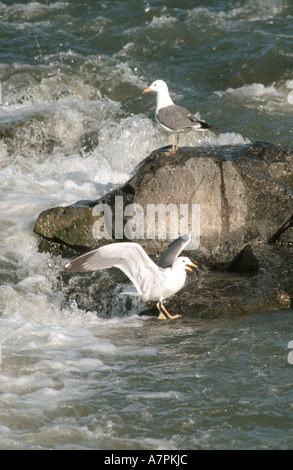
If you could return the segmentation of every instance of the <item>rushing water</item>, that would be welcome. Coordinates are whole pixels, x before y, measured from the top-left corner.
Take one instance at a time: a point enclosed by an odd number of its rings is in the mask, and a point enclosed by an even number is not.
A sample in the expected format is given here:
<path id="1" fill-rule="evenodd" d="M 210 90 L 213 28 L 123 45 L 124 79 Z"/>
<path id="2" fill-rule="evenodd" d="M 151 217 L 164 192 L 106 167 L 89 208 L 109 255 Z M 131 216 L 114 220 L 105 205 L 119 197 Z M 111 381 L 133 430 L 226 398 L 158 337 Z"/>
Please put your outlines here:
<path id="1" fill-rule="evenodd" d="M 269 313 L 242 317 L 214 319 L 181 319 L 175 322 L 162 322 L 117 310 L 108 319 L 80 310 L 75 305 L 65 306 L 57 278 L 65 260 L 38 252 L 38 239 L 32 230 L 40 211 L 56 205 L 66 205 L 82 199 L 96 199 L 116 185 L 125 182 L 136 165 L 154 149 L 170 143 L 170 137 L 162 132 L 153 121 L 155 97 L 142 95 L 142 90 L 156 78 L 167 80 L 173 99 L 220 129 L 217 134 L 183 135 L 180 143 L 187 145 L 205 145 L 240 144 L 257 140 L 266 140 L 279 144 L 292 145 L 293 77 L 293 8 L 291 0 L 134 1 L 44 1 L 0 2 L 0 70 L 1 92 L 0 123 L 0 236 L 0 448 L 19 449 L 270 449 L 290 449 L 293 442 L 293 366 L 288 359 L 288 342 L 293 340 L 292 311 Z"/>

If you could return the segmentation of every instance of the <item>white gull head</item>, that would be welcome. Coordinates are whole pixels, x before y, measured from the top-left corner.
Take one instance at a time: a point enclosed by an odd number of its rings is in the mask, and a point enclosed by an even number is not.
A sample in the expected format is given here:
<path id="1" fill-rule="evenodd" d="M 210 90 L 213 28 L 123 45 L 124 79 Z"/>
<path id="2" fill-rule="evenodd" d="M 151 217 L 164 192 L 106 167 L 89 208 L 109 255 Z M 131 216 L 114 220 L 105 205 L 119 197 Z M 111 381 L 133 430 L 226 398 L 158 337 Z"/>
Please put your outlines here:
<path id="1" fill-rule="evenodd" d="M 143 91 L 143 93 L 147 93 L 148 92 L 153 91 L 157 93 L 156 110 L 156 115 L 160 109 L 170 105 L 174 105 L 174 104 L 169 94 L 167 83 L 162 80 L 155 80 L 150 86 Z"/>

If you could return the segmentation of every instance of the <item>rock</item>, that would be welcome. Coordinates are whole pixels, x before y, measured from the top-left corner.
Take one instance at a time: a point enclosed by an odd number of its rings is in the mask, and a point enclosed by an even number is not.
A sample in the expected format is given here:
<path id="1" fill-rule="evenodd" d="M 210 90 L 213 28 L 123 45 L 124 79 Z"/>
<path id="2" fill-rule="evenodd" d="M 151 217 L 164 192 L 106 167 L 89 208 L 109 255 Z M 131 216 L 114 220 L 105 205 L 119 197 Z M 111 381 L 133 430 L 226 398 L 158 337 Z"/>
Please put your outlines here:
<path id="1" fill-rule="evenodd" d="M 201 148 L 181 148 L 176 154 L 164 149 L 157 150 L 139 164 L 126 184 L 94 201 L 80 201 L 68 207 L 58 207 L 41 212 L 33 230 L 41 237 L 40 249 L 65 256 L 73 256 L 111 242 L 131 239 L 140 243 L 155 261 L 170 244 L 168 237 L 158 240 L 158 231 L 165 225 L 167 236 L 173 229 L 173 238 L 177 238 L 176 230 L 183 219 L 189 223 L 185 231 L 191 231 L 193 235 L 192 251 L 185 253 L 199 264 L 205 272 L 203 288 L 195 292 L 193 283 L 167 303 L 170 312 L 187 310 L 192 313 L 206 314 L 219 311 L 256 311 L 287 307 L 292 300 L 292 271 L 286 267 L 292 254 L 293 236 L 293 156 L 291 150 L 272 144 L 259 142 L 241 147 Z M 115 270 L 109 272 L 95 273 L 79 276 L 62 273 L 63 286 L 71 299 L 75 299 L 83 308 L 109 312 L 113 305 L 140 310 L 136 300 L 121 299 L 117 294 L 122 284 L 129 281 Z M 163 208 L 169 207 L 170 213 L 159 221 L 149 216 L 148 208 L 157 209 L 160 202 Z M 100 237 L 106 225 L 110 231 L 107 238 Z M 102 203 L 105 212 L 98 211 Z M 155 310 L 151 307 L 149 311 L 154 314 Z M 200 241 L 196 238 L 200 232 Z M 193 220 L 191 216 L 195 207 Z M 186 212 L 181 212 L 182 206 Z"/>
<path id="2" fill-rule="evenodd" d="M 176 222 L 181 214 L 181 207 L 187 208 L 189 225 L 185 230 L 193 232 L 191 213 L 193 208 L 200 209 L 200 217 L 197 229 L 200 234 L 200 242 L 196 252 L 197 259 L 207 266 L 230 262 L 245 244 L 253 242 L 266 242 L 291 218 L 293 210 L 293 157 L 290 151 L 271 144 L 257 143 L 240 147 L 202 148 L 182 148 L 175 154 L 162 150 L 155 151 L 135 169 L 134 174 L 126 184 L 119 188 L 94 201 L 82 201 L 70 206 L 50 209 L 40 214 L 34 228 L 35 232 L 42 237 L 40 249 L 68 254 L 68 247 L 78 254 L 109 242 L 126 240 L 126 229 L 139 220 L 134 208 L 142 211 L 141 223 L 139 229 L 133 230 L 131 236 L 133 241 L 137 241 L 150 253 L 159 255 L 170 244 L 170 239 L 157 241 L 158 227 L 154 218 L 148 217 L 148 208 L 156 208 L 158 203 L 174 208 Z M 110 212 L 110 224 L 113 228 L 109 239 L 99 239 L 95 229 L 99 220 L 99 215 L 96 210 L 100 204 L 108 205 Z M 170 220 L 174 220 L 174 212 L 171 218 L 166 217 L 167 235 L 170 228 Z M 129 216 L 124 212 L 130 209 Z M 148 232 L 154 236 L 149 238 Z"/>
<path id="3" fill-rule="evenodd" d="M 67 207 L 58 207 L 42 212 L 38 219 L 34 229 L 34 232 L 42 236 L 41 245 L 40 244 L 41 251 L 48 251 L 58 255 L 59 251 L 64 252 L 68 255 L 74 255 L 77 251 L 80 253 L 96 246 L 96 240 L 92 240 L 92 227 L 93 223 L 92 210 L 90 203 L 78 203 Z"/>
<path id="4" fill-rule="evenodd" d="M 202 288 L 197 290 L 192 280 L 176 295 L 164 302 L 170 314 L 179 313 L 185 317 L 194 316 L 209 316 L 216 317 L 224 314 L 233 316 L 243 314 L 281 310 L 293 308 L 293 246 L 287 247 L 276 245 L 247 245 L 224 271 L 209 271 L 204 274 Z M 156 315 L 153 307 L 142 313 Z"/>

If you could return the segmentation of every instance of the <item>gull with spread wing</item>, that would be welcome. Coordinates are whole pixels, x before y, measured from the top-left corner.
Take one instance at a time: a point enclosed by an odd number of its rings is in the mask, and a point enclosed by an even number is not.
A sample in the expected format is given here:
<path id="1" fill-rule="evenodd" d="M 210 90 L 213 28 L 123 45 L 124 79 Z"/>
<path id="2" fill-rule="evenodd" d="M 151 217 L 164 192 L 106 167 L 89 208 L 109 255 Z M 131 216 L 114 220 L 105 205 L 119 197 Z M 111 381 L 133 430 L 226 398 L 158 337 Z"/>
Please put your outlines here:
<path id="1" fill-rule="evenodd" d="M 140 244 L 128 242 L 115 243 L 104 246 L 83 255 L 70 262 L 65 265 L 65 270 L 71 272 L 81 272 L 92 271 L 115 267 L 123 271 L 133 284 L 134 286 L 121 293 L 140 297 L 144 301 L 155 301 L 159 312 L 158 319 L 166 319 L 166 317 L 172 319 L 179 318 L 180 315 L 171 315 L 163 305 L 163 301 L 177 292 L 184 286 L 186 278 L 186 271 L 194 271 L 198 274 L 199 282 L 201 282 L 201 275 L 196 264 L 191 261 L 188 257 L 179 257 L 180 252 L 187 246 L 191 239 L 190 234 L 186 234 L 172 242 L 169 247 L 159 260 L 157 264 L 151 260 Z"/>

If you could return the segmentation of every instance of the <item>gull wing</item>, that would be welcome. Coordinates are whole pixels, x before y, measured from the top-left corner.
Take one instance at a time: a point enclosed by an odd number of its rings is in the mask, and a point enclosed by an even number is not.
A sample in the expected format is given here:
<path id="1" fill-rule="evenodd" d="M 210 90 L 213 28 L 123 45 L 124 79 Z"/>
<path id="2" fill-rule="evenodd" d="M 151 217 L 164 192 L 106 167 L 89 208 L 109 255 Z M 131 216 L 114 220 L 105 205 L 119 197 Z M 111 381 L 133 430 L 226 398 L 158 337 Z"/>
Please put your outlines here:
<path id="1" fill-rule="evenodd" d="M 184 249 L 190 242 L 191 238 L 191 234 L 185 234 L 180 237 L 172 242 L 171 243 L 163 255 L 159 259 L 156 264 L 161 268 L 166 268 L 171 266 L 175 260 Z M 197 287 L 200 288 L 202 283 L 202 274 L 199 269 L 193 268 L 196 275 L 198 279 Z"/>
<path id="2" fill-rule="evenodd" d="M 125 242 L 123 243 L 114 243 L 97 249 L 83 255 L 70 262 L 65 265 L 65 270 L 71 272 L 82 272 L 99 270 L 114 267 L 118 268 L 125 273 L 134 285 L 141 296 L 145 291 L 146 286 L 152 279 L 160 274 L 160 269 L 149 257 L 140 245 L 136 243 L 131 243 Z"/>
<path id="3" fill-rule="evenodd" d="M 175 260 L 187 245 L 190 243 L 191 239 L 191 234 L 185 234 L 180 237 L 172 242 L 170 244 L 165 252 L 159 259 L 157 262 L 157 265 L 162 268 L 166 268 L 172 266 L 172 265 Z"/>
<path id="4" fill-rule="evenodd" d="M 204 129 L 215 128 L 204 122 L 199 120 L 191 113 L 183 107 L 175 105 L 170 105 L 160 109 L 157 114 L 158 118 L 162 125 L 172 130 L 176 131 L 191 128 L 201 130 L 199 129 Z"/>

